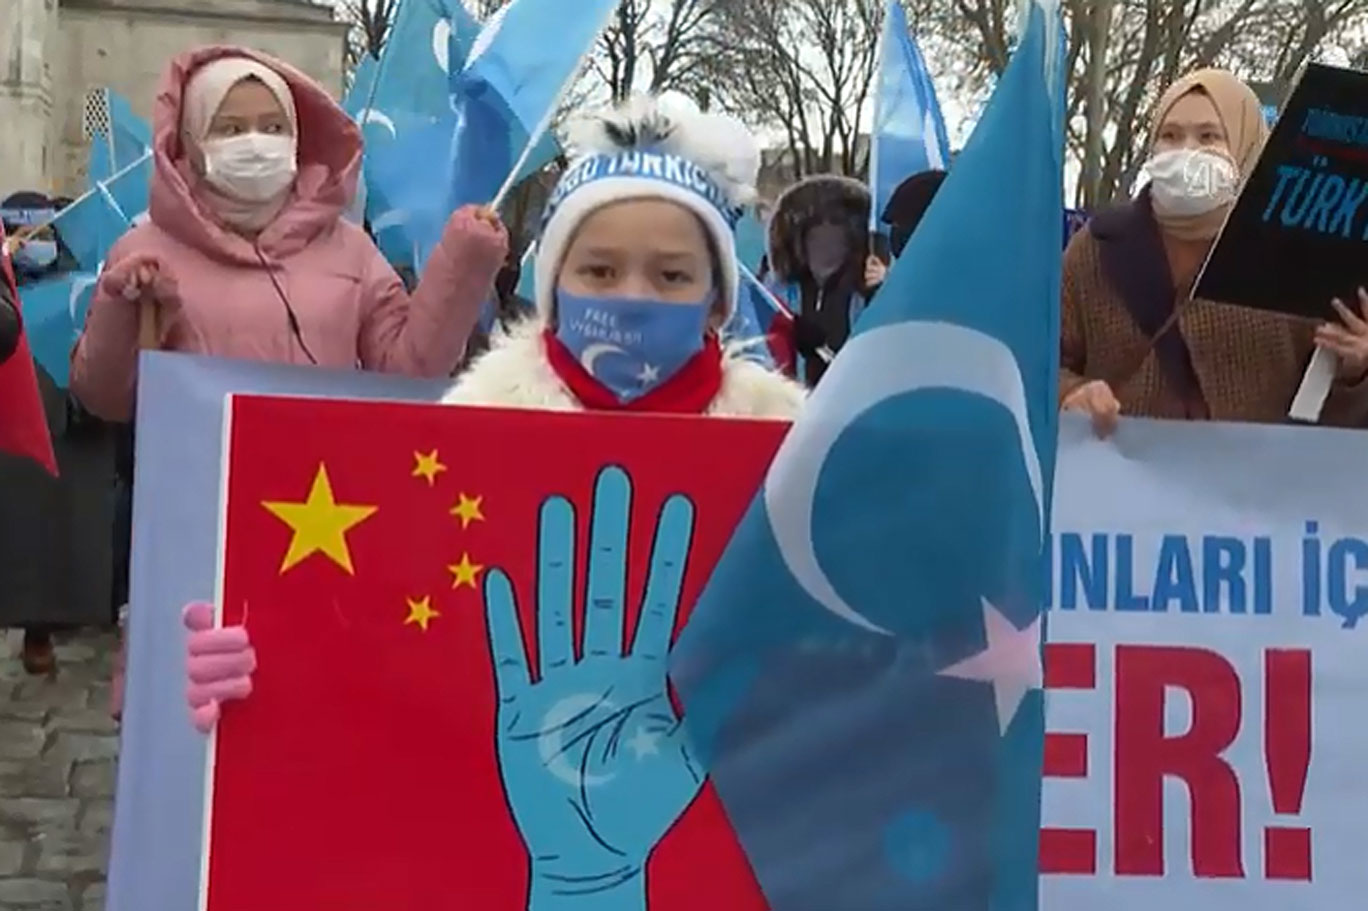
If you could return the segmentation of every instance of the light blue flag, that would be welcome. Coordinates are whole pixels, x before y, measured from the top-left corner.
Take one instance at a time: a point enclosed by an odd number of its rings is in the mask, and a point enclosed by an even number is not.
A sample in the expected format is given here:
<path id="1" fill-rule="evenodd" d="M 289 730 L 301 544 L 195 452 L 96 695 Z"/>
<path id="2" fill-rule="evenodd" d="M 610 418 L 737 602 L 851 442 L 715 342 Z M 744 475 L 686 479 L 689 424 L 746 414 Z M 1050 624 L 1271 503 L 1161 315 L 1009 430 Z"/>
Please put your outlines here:
<path id="1" fill-rule="evenodd" d="M 87 185 L 92 187 L 99 182 L 108 180 L 120 171 L 136 162 L 151 150 L 152 143 L 150 125 L 134 113 L 125 98 L 107 88 L 98 90 L 104 94 L 104 104 L 108 113 L 108 122 L 95 131 L 92 138 L 87 177 Z M 147 208 L 145 201 L 136 211 Z"/>
<path id="2" fill-rule="evenodd" d="M 354 71 L 351 85 L 342 103 L 343 109 L 365 127 L 376 125 L 386 132 L 377 135 L 394 135 L 387 122 L 391 111 L 400 111 L 433 119 L 441 118 L 449 109 L 449 67 L 452 60 L 461 65 L 481 27 L 460 0 L 399 0 L 390 30 L 379 59 L 369 55 L 363 57 Z"/>
<path id="3" fill-rule="evenodd" d="M 453 176 L 450 195 L 453 207 L 468 203 L 487 203 L 497 198 L 513 176 L 524 173 L 527 160 L 548 131 L 553 114 L 618 5 L 617 0 L 513 0 L 494 15 L 482 30 L 463 70 L 452 72 L 451 95 L 456 124 L 452 140 Z"/>
<path id="4" fill-rule="evenodd" d="M 879 219 L 897 187 L 907 178 L 927 170 L 945 170 L 950 160 L 948 136 L 934 87 L 919 49 L 909 30 L 905 12 L 899 0 L 888 0 L 883 32 L 875 96 L 874 124 L 871 132 L 870 181 L 873 204 L 871 211 L 871 230 L 878 230 Z"/>
<path id="5" fill-rule="evenodd" d="M 351 118 L 359 123 L 368 106 L 373 103 L 373 94 L 378 73 L 378 60 L 367 53 L 358 63 L 353 72 L 351 85 L 342 102 L 343 109 Z"/>
<path id="6" fill-rule="evenodd" d="M 344 107 L 361 124 L 366 140 L 365 180 L 366 212 L 380 249 L 394 266 L 417 269 L 437 240 L 454 207 L 441 190 L 450 184 L 452 137 L 457 125 L 451 106 L 451 78 L 463 69 L 482 27 L 459 0 L 400 0 L 392 29 L 380 59 L 362 61 Z M 547 136 L 526 164 L 523 175 L 535 172 L 560 153 L 553 137 Z"/>
<path id="7" fill-rule="evenodd" d="M 740 351 L 743 357 L 761 364 L 771 370 L 778 368 L 768 341 L 769 334 L 775 330 L 781 317 L 781 306 L 757 279 L 747 266 L 743 263 L 739 298 L 736 312 L 722 329 L 722 342 L 741 345 Z"/>
<path id="8" fill-rule="evenodd" d="M 52 223 L 84 272 L 97 273 L 111 246 L 148 207 L 153 166 L 150 126 L 134 114 L 125 99 L 108 89 L 101 89 L 108 112 L 108 124 L 100 124 L 92 139 L 88 162 L 87 191 L 55 216 Z"/>
<path id="9" fill-rule="evenodd" d="M 1057 0 L 1026 4 L 1027 29 L 969 143 L 906 250 L 791 430 L 672 653 L 671 667 L 692 745 L 705 764 L 773 911 L 850 908 L 862 911 L 1035 911 L 1043 729 L 1041 644 L 1044 575 L 1040 572 L 1056 446 L 1064 46 Z"/>
<path id="10" fill-rule="evenodd" d="M 71 273 L 24 286 L 20 289 L 24 315 L 25 331 L 35 360 L 59 388 L 66 388 L 69 384 L 70 355 L 83 326 L 96 281 L 94 273 Z"/>
<path id="11" fill-rule="evenodd" d="M 758 272 L 767 251 L 767 234 L 766 225 L 758 216 L 753 208 L 748 208 L 738 224 L 735 230 L 737 254 L 742 264 L 753 272 Z"/>
<path id="12" fill-rule="evenodd" d="M 98 272 L 110 248 L 147 209 L 152 171 L 152 155 L 149 151 L 105 180 L 96 182 L 89 190 L 55 216 L 52 223 L 84 272 Z"/>
<path id="13" fill-rule="evenodd" d="M 380 59 L 366 58 L 359 66 L 343 107 L 362 128 L 366 144 L 363 171 L 367 215 L 380 250 L 395 267 L 417 268 L 423 251 L 435 244 L 446 217 L 437 188 L 447 167 L 450 131 L 449 61 L 463 58 L 478 32 L 478 24 L 459 0 L 400 0 Z"/>

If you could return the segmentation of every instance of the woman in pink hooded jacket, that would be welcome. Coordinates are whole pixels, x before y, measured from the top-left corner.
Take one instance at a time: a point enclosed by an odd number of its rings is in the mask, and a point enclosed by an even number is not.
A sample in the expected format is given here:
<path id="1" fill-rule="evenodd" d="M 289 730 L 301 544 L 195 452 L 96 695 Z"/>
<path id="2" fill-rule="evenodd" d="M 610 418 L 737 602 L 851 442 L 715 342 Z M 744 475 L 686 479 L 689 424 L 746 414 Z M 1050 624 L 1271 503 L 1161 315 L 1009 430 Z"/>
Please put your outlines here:
<path id="1" fill-rule="evenodd" d="M 449 376 L 455 368 L 507 251 L 507 235 L 489 210 L 466 208 L 452 215 L 412 296 L 363 230 L 341 217 L 357 190 L 363 148 L 360 130 L 318 85 L 288 65 L 243 48 L 211 47 L 184 53 L 171 62 L 155 104 L 154 166 L 148 221 L 125 234 L 110 251 L 72 360 L 71 390 L 88 409 L 106 420 L 128 420 L 135 392 L 141 303 L 155 304 L 158 348 L 252 360 L 374 370 L 430 377 Z"/>
<path id="2" fill-rule="evenodd" d="M 72 360 L 70 389 L 89 411 L 110 421 L 128 421 L 133 410 L 142 310 L 147 303 L 155 308 L 156 345 L 159 349 L 273 362 L 375 370 L 429 377 L 451 376 L 507 253 L 507 235 L 490 211 L 468 207 L 452 215 L 412 296 L 363 230 L 342 217 L 357 190 L 363 148 L 360 130 L 319 86 L 289 66 L 244 48 L 212 47 L 184 53 L 172 61 L 155 104 L 154 166 L 148 221 L 125 234 L 110 251 Z M 122 710 L 121 673 L 114 686 L 113 712 Z"/>

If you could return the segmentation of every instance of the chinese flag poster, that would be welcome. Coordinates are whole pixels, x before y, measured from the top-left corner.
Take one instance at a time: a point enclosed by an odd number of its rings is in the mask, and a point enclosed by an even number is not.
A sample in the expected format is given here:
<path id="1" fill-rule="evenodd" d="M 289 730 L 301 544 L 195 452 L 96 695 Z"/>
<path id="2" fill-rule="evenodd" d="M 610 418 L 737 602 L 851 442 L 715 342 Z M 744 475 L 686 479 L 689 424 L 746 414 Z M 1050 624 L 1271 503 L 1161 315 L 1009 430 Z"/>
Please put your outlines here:
<path id="1" fill-rule="evenodd" d="M 213 742 L 204 885 L 205 911 L 456 911 L 696 911 L 764 911 L 765 903 L 716 797 L 687 749 L 666 684 L 665 656 L 787 430 L 787 424 L 673 417 L 570 414 L 240 395 L 231 399 L 223 510 L 222 623 L 247 626 L 259 659 L 251 697 L 227 706 Z"/>

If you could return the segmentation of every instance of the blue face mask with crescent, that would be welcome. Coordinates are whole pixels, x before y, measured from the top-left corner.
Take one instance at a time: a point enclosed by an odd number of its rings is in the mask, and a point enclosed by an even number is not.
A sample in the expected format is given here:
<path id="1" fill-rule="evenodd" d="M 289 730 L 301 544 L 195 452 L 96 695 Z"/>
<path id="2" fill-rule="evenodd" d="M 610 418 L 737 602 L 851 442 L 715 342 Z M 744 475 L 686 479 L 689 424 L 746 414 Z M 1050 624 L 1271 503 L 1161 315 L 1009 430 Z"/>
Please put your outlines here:
<path id="1" fill-rule="evenodd" d="M 14 253 L 13 262 L 17 269 L 23 272 L 31 274 L 39 273 L 50 267 L 55 261 L 58 254 L 56 241 L 31 240 L 26 242 Z"/>
<path id="2" fill-rule="evenodd" d="M 697 303 L 680 303 L 638 298 L 579 296 L 558 289 L 556 335 L 590 375 L 616 395 L 621 402 L 629 402 L 653 390 L 675 374 L 702 349 L 713 295 Z"/>

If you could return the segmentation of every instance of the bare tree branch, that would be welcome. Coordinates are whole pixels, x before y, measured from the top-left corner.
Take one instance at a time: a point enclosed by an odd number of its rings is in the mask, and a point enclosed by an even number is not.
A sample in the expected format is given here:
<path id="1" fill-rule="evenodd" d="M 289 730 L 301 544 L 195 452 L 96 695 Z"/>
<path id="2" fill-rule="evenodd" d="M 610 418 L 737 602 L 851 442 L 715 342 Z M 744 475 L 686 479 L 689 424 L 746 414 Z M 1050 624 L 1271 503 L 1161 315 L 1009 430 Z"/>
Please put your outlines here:
<path id="1" fill-rule="evenodd" d="M 782 168 L 789 180 L 826 170 L 863 177 L 867 170 L 869 118 L 884 0 L 624 0 L 595 50 L 586 75 L 566 99 L 566 111 L 594 101 L 621 100 L 635 91 L 684 91 L 706 106 L 716 105 L 737 113 L 782 147 Z M 1127 192 L 1145 158 L 1151 113 L 1161 91 L 1175 78 L 1197 66 L 1220 66 L 1285 93 L 1307 61 L 1326 57 L 1368 65 L 1368 0 L 1062 0 L 1069 36 L 1066 138 L 1071 160 L 1081 167 L 1075 194 L 1085 205 L 1102 205 Z M 1018 0 L 902 0 L 948 115 L 971 122 L 1011 56 Z M 349 64 L 380 53 L 399 0 L 337 0 L 340 14 L 355 24 L 349 47 Z M 508 0 L 467 0 L 467 7 L 480 18 L 489 16 Z"/>
<path id="2" fill-rule="evenodd" d="M 882 3 L 877 0 L 731 0 L 716 4 L 710 29 L 711 47 L 702 69 L 717 88 L 720 103 L 750 121 L 782 134 L 786 138 L 782 169 L 791 180 L 823 171 L 863 176 L 868 168 L 868 103 L 873 87 L 877 38 L 882 22 Z"/>
<path id="3" fill-rule="evenodd" d="M 1247 79 L 1271 84 L 1277 93 L 1286 92 L 1307 60 L 1331 54 L 1344 61 L 1358 57 L 1368 64 L 1368 0 L 1111 0 L 1111 16 L 1102 17 L 1100 0 L 1062 0 L 1070 36 L 1067 142 L 1072 159 L 1082 165 L 1076 197 L 1090 205 L 1101 205 L 1128 191 L 1146 155 L 1149 121 L 1160 92 L 1177 77 L 1199 66 L 1222 66 Z M 981 99 L 1006 64 L 1012 43 L 1007 0 L 904 0 L 918 39 L 927 55 L 943 97 L 973 111 L 969 99 Z M 1101 65 L 1094 61 L 1089 50 L 1102 41 Z M 1095 34 L 1105 20 L 1106 36 Z M 1099 95 L 1095 110 L 1088 102 Z"/>
<path id="4" fill-rule="evenodd" d="M 390 32 L 399 0 L 340 0 L 336 8 L 343 19 L 352 23 L 353 27 L 346 45 L 347 67 L 350 72 L 366 55 L 378 59 Z"/>

